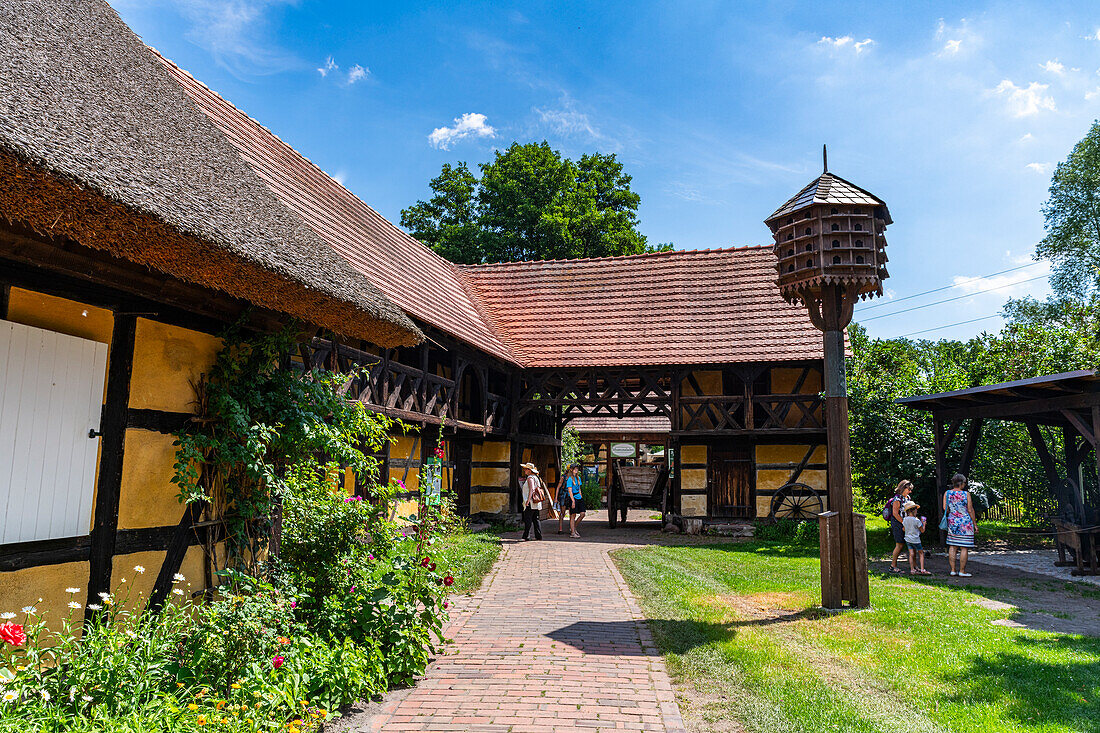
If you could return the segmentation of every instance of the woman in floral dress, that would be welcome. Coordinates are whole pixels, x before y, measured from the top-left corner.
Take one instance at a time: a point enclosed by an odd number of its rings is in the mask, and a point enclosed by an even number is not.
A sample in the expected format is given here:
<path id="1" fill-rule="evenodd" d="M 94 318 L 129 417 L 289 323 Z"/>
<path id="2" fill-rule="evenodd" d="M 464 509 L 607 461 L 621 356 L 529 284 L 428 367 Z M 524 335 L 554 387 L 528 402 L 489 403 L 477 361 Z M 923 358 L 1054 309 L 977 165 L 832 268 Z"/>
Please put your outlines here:
<path id="1" fill-rule="evenodd" d="M 952 488 L 945 492 L 943 500 L 943 510 L 947 517 L 947 533 L 948 557 L 951 576 L 972 577 L 966 570 L 969 548 L 973 547 L 976 528 L 976 519 L 971 498 L 967 486 L 967 478 L 961 474 L 955 474 L 952 479 Z M 956 553 L 961 555 L 956 573 Z"/>

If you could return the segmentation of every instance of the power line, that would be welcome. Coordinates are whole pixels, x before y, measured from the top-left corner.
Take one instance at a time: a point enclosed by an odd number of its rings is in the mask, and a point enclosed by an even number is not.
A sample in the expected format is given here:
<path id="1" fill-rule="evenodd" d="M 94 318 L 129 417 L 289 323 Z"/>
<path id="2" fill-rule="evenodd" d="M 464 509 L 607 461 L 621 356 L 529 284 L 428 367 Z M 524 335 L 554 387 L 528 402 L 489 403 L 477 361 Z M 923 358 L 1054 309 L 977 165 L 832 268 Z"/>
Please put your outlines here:
<path id="1" fill-rule="evenodd" d="M 977 291 L 942 300 L 872 317 L 865 319 L 857 319 L 861 323 L 901 314 L 937 305 L 951 302 L 981 294 L 991 292 L 1048 277 L 1047 274 L 1042 275 L 1019 281 Z"/>
<path id="2" fill-rule="evenodd" d="M 1000 317 L 1000 314 L 995 314 L 987 316 L 968 320 L 917 331 L 901 335 L 893 338 L 904 338 L 929 332 L 941 330 L 957 326 Z"/>
<path id="3" fill-rule="evenodd" d="M 869 310 L 898 303 L 925 295 L 951 289 L 967 283 L 1031 267 L 1043 263 L 1042 261 L 1036 261 L 986 275 L 969 278 L 953 284 L 918 293 L 900 298 L 884 301 L 864 307 L 860 312 L 865 312 Z"/>

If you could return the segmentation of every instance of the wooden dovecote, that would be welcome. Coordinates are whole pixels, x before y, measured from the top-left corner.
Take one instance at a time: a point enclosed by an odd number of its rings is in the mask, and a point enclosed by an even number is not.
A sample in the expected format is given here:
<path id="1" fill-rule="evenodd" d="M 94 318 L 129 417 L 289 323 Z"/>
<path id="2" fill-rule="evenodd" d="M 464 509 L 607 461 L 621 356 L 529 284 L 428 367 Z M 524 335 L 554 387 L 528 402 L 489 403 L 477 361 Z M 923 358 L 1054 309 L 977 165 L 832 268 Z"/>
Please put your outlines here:
<path id="1" fill-rule="evenodd" d="M 778 282 L 782 296 L 790 302 L 806 302 L 820 297 L 824 285 L 839 285 L 853 296 L 863 298 L 882 294 L 882 281 L 888 277 L 885 232 L 886 226 L 892 222 L 886 204 L 874 195 L 831 173 L 826 171 L 789 200 L 766 220 L 775 240 L 774 250 L 778 260 Z"/>

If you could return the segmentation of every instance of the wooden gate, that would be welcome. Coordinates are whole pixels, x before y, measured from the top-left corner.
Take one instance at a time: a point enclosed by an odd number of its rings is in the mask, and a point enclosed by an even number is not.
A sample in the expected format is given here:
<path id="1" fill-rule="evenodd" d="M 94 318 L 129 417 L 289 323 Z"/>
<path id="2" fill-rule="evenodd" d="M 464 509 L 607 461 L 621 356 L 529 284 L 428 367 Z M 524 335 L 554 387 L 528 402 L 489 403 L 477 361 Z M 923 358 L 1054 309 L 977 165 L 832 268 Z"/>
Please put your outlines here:
<path id="1" fill-rule="evenodd" d="M 460 516 L 469 516 L 471 508 L 472 460 L 472 444 L 467 440 L 460 440 L 454 437 L 450 442 L 453 453 L 454 471 L 453 478 L 454 484 L 456 508 Z"/>
<path id="2" fill-rule="evenodd" d="M 736 445 L 734 446 L 713 446 L 709 452 L 708 515 L 712 517 L 735 518 L 755 518 L 755 499 L 754 463 L 751 446 Z"/>

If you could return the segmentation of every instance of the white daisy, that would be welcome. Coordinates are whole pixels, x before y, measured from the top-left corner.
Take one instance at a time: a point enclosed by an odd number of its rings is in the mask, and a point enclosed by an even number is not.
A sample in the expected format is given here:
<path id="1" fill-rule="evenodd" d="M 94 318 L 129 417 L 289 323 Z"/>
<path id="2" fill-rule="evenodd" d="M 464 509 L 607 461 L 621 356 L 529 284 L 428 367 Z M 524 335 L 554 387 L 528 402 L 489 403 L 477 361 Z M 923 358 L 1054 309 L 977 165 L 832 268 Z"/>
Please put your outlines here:
<path id="1" fill-rule="evenodd" d="M 106 592 L 101 592 L 97 595 L 99 595 L 100 599 L 104 601 L 105 602 L 109 602 L 111 598 L 110 594 Z"/>
<path id="2" fill-rule="evenodd" d="M 46 690 L 40 690 L 40 694 L 43 700 L 48 701 L 51 699 L 50 693 Z"/>
<path id="3" fill-rule="evenodd" d="M 133 568 L 136 573 L 140 574 L 144 574 L 145 570 L 144 566 L 138 565 Z"/>
<path id="4" fill-rule="evenodd" d="M 127 582 L 125 578 L 121 578 L 120 581 L 121 583 L 125 583 Z"/>
<path id="5" fill-rule="evenodd" d="M 182 582 L 186 580 L 185 576 L 179 573 L 175 573 L 173 577 L 173 581 L 176 582 Z"/>
<path id="6" fill-rule="evenodd" d="M 85 702 L 90 702 L 94 699 L 91 696 L 87 695 L 83 695 L 81 699 Z"/>
<path id="7" fill-rule="evenodd" d="M 31 614 L 36 613 L 37 609 L 33 606 L 22 607 L 22 612 L 25 614 Z"/>
<path id="8" fill-rule="evenodd" d="M 9 620 L 16 617 L 16 614 L 11 612 L 5 612 L 0 615 L 0 619 L 5 620 Z"/>
<path id="9" fill-rule="evenodd" d="M 19 697 L 17 693 L 13 691 L 9 691 L 3 694 L 2 700 L 6 703 L 13 701 Z"/>
<path id="10" fill-rule="evenodd" d="M 80 589 L 75 587 L 70 587 L 65 589 L 65 592 L 69 594 L 73 594 L 78 593 Z"/>
<path id="11" fill-rule="evenodd" d="M 72 601 L 68 603 L 68 607 L 71 609 L 79 609 L 81 608 L 81 604 L 77 602 L 73 601 Z"/>
<path id="12" fill-rule="evenodd" d="M 98 604 L 87 604 L 87 609 L 95 611 L 101 610 L 102 606 Z"/>
<path id="13" fill-rule="evenodd" d="M 172 590 L 172 593 L 179 596 L 183 596 L 184 595 L 184 591 L 180 589 L 176 588 Z"/>

